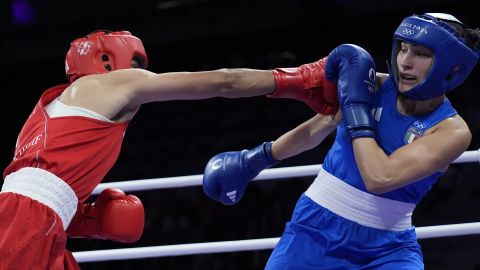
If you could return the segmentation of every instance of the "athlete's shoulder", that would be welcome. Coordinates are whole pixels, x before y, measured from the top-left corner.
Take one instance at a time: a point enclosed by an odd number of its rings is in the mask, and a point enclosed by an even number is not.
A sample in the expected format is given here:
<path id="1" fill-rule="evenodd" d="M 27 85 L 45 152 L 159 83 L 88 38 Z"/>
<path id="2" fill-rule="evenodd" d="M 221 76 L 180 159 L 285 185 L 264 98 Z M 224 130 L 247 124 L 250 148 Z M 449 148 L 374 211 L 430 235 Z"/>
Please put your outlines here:
<path id="1" fill-rule="evenodd" d="M 124 84 L 133 80 L 144 78 L 151 75 L 156 74 L 144 69 L 132 68 L 130 69 L 124 69 L 112 71 L 107 73 L 99 74 L 95 74 L 89 75 L 82 77 L 77 80 L 72 84 L 82 84 L 89 83 L 93 81 L 102 85 L 109 84 Z"/>
<path id="2" fill-rule="evenodd" d="M 389 76 L 389 74 L 377 72 L 376 75 L 376 85 L 377 89 L 381 87 L 388 78 Z"/>
<path id="3" fill-rule="evenodd" d="M 470 130 L 467 124 L 464 120 L 460 115 L 457 114 L 452 116 L 445 119 L 438 124 L 437 127 L 438 128 L 442 130 L 449 130 L 453 133 L 459 133 L 466 134 L 466 133 L 470 134 Z"/>

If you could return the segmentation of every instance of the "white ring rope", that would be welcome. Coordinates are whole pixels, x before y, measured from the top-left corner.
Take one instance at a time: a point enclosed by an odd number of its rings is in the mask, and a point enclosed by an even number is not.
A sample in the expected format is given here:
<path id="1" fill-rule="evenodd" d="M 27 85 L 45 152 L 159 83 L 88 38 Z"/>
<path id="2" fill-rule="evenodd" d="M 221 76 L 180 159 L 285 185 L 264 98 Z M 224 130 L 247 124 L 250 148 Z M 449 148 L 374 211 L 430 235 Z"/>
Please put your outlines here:
<path id="1" fill-rule="evenodd" d="M 102 183 L 97 186 L 92 193 L 94 195 L 99 194 L 104 188 L 119 188 L 126 192 L 146 190 L 160 189 L 184 187 L 194 186 L 198 186 L 202 185 L 202 175 L 192 175 L 188 176 L 185 176 L 136 180 L 121 181 L 117 182 Z M 291 167 L 275 168 L 262 171 L 253 181 L 263 180 L 280 179 L 296 177 L 315 176 L 319 172 L 321 164 L 317 165 L 310 165 Z M 480 162 L 480 149 L 473 151 L 466 151 L 458 158 L 451 163 L 457 163 Z"/>
<path id="2" fill-rule="evenodd" d="M 79 263 L 85 262 L 136 259 L 158 257 L 219 253 L 224 252 L 261 250 L 274 248 L 280 238 L 267 238 L 261 239 L 199 243 L 145 247 L 74 252 L 73 255 Z M 202 185 L 202 175 L 187 176 L 149 179 L 129 181 L 105 183 L 101 184 L 94 190 L 93 194 L 97 194 L 102 190 L 108 187 L 119 188 L 125 191 L 133 191 L 194 186 Z M 422 227 L 416 228 L 417 235 L 417 239 L 478 234 L 480 234 L 480 222 L 471 223 L 444 225 Z M 308 166 L 287 167 L 264 170 L 253 180 L 263 180 L 287 178 L 309 176 L 316 175 L 319 170 L 321 165 L 306 165 Z M 480 162 L 480 149 L 476 151 L 466 151 L 452 163 Z"/>
<path id="3" fill-rule="evenodd" d="M 205 254 L 240 251 L 249 251 L 271 249 L 275 247 L 280 238 L 266 238 L 262 239 L 258 239 L 230 241 L 199 243 L 158 246 L 133 248 L 115 249 L 72 252 L 78 263 L 118 260 L 138 259 L 147 258 L 158 257 L 177 256 L 199 254 Z M 421 227 L 416 228 L 417 238 L 419 239 L 467 235 L 476 234 L 480 234 L 480 222 L 471 223 L 444 225 Z"/>

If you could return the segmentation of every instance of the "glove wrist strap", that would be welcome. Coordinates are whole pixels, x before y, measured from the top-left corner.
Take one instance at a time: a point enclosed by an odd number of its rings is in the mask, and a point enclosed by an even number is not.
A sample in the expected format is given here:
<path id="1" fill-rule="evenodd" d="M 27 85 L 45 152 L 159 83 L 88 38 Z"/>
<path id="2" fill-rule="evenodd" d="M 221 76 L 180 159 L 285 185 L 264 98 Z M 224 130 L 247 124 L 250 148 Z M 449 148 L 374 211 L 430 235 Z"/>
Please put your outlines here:
<path id="1" fill-rule="evenodd" d="M 275 83 L 275 90 L 267 96 L 269 97 L 274 98 L 292 98 L 296 99 L 303 88 L 303 82 L 304 84 L 303 78 L 298 68 L 278 68 L 272 71 L 274 75 Z"/>
<path id="2" fill-rule="evenodd" d="M 350 135 L 351 139 L 362 137 L 367 137 L 376 138 L 376 121 L 373 119 L 370 106 L 365 104 L 353 104 L 344 108 L 343 111 L 344 115 L 343 115 L 346 127 Z"/>

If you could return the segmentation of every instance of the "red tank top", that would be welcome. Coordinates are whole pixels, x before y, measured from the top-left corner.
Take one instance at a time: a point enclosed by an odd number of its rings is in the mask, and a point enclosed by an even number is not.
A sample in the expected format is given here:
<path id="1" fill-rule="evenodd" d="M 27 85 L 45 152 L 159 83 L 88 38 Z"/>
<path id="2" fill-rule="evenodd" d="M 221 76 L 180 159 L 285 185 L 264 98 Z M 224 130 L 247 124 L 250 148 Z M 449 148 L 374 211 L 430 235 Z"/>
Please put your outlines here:
<path id="1" fill-rule="evenodd" d="M 13 160 L 5 170 L 3 174 L 4 178 L 11 173 L 25 167 L 32 167 L 44 169 L 54 174 L 65 181 L 75 192 L 80 202 L 83 203 L 112 167 L 119 156 L 124 134 L 129 122 L 112 123 L 81 116 L 70 116 L 50 118 L 43 107 L 60 95 L 69 85 L 65 84 L 53 87 L 44 92 L 22 129 L 18 137 Z"/>

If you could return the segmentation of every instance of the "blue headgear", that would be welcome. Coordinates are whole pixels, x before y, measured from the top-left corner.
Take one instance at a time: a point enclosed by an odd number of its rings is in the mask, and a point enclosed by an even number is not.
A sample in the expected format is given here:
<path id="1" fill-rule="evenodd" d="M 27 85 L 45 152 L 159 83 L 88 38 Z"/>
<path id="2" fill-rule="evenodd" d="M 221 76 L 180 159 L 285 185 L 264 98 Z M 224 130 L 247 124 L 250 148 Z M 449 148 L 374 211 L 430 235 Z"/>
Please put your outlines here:
<path id="1" fill-rule="evenodd" d="M 396 60 L 401 40 L 412 44 L 421 45 L 433 50 L 434 54 L 433 62 L 428 75 L 424 81 L 402 94 L 408 98 L 419 100 L 425 100 L 440 96 L 460 85 L 464 82 L 476 64 L 480 55 L 480 51 L 474 51 L 466 45 L 465 40 L 449 25 L 443 21 L 451 21 L 464 25 L 452 15 L 441 13 L 427 13 L 423 15 L 413 15 L 404 19 L 395 32 L 393 38 L 390 75 L 394 80 L 398 87 L 398 69 Z"/>

